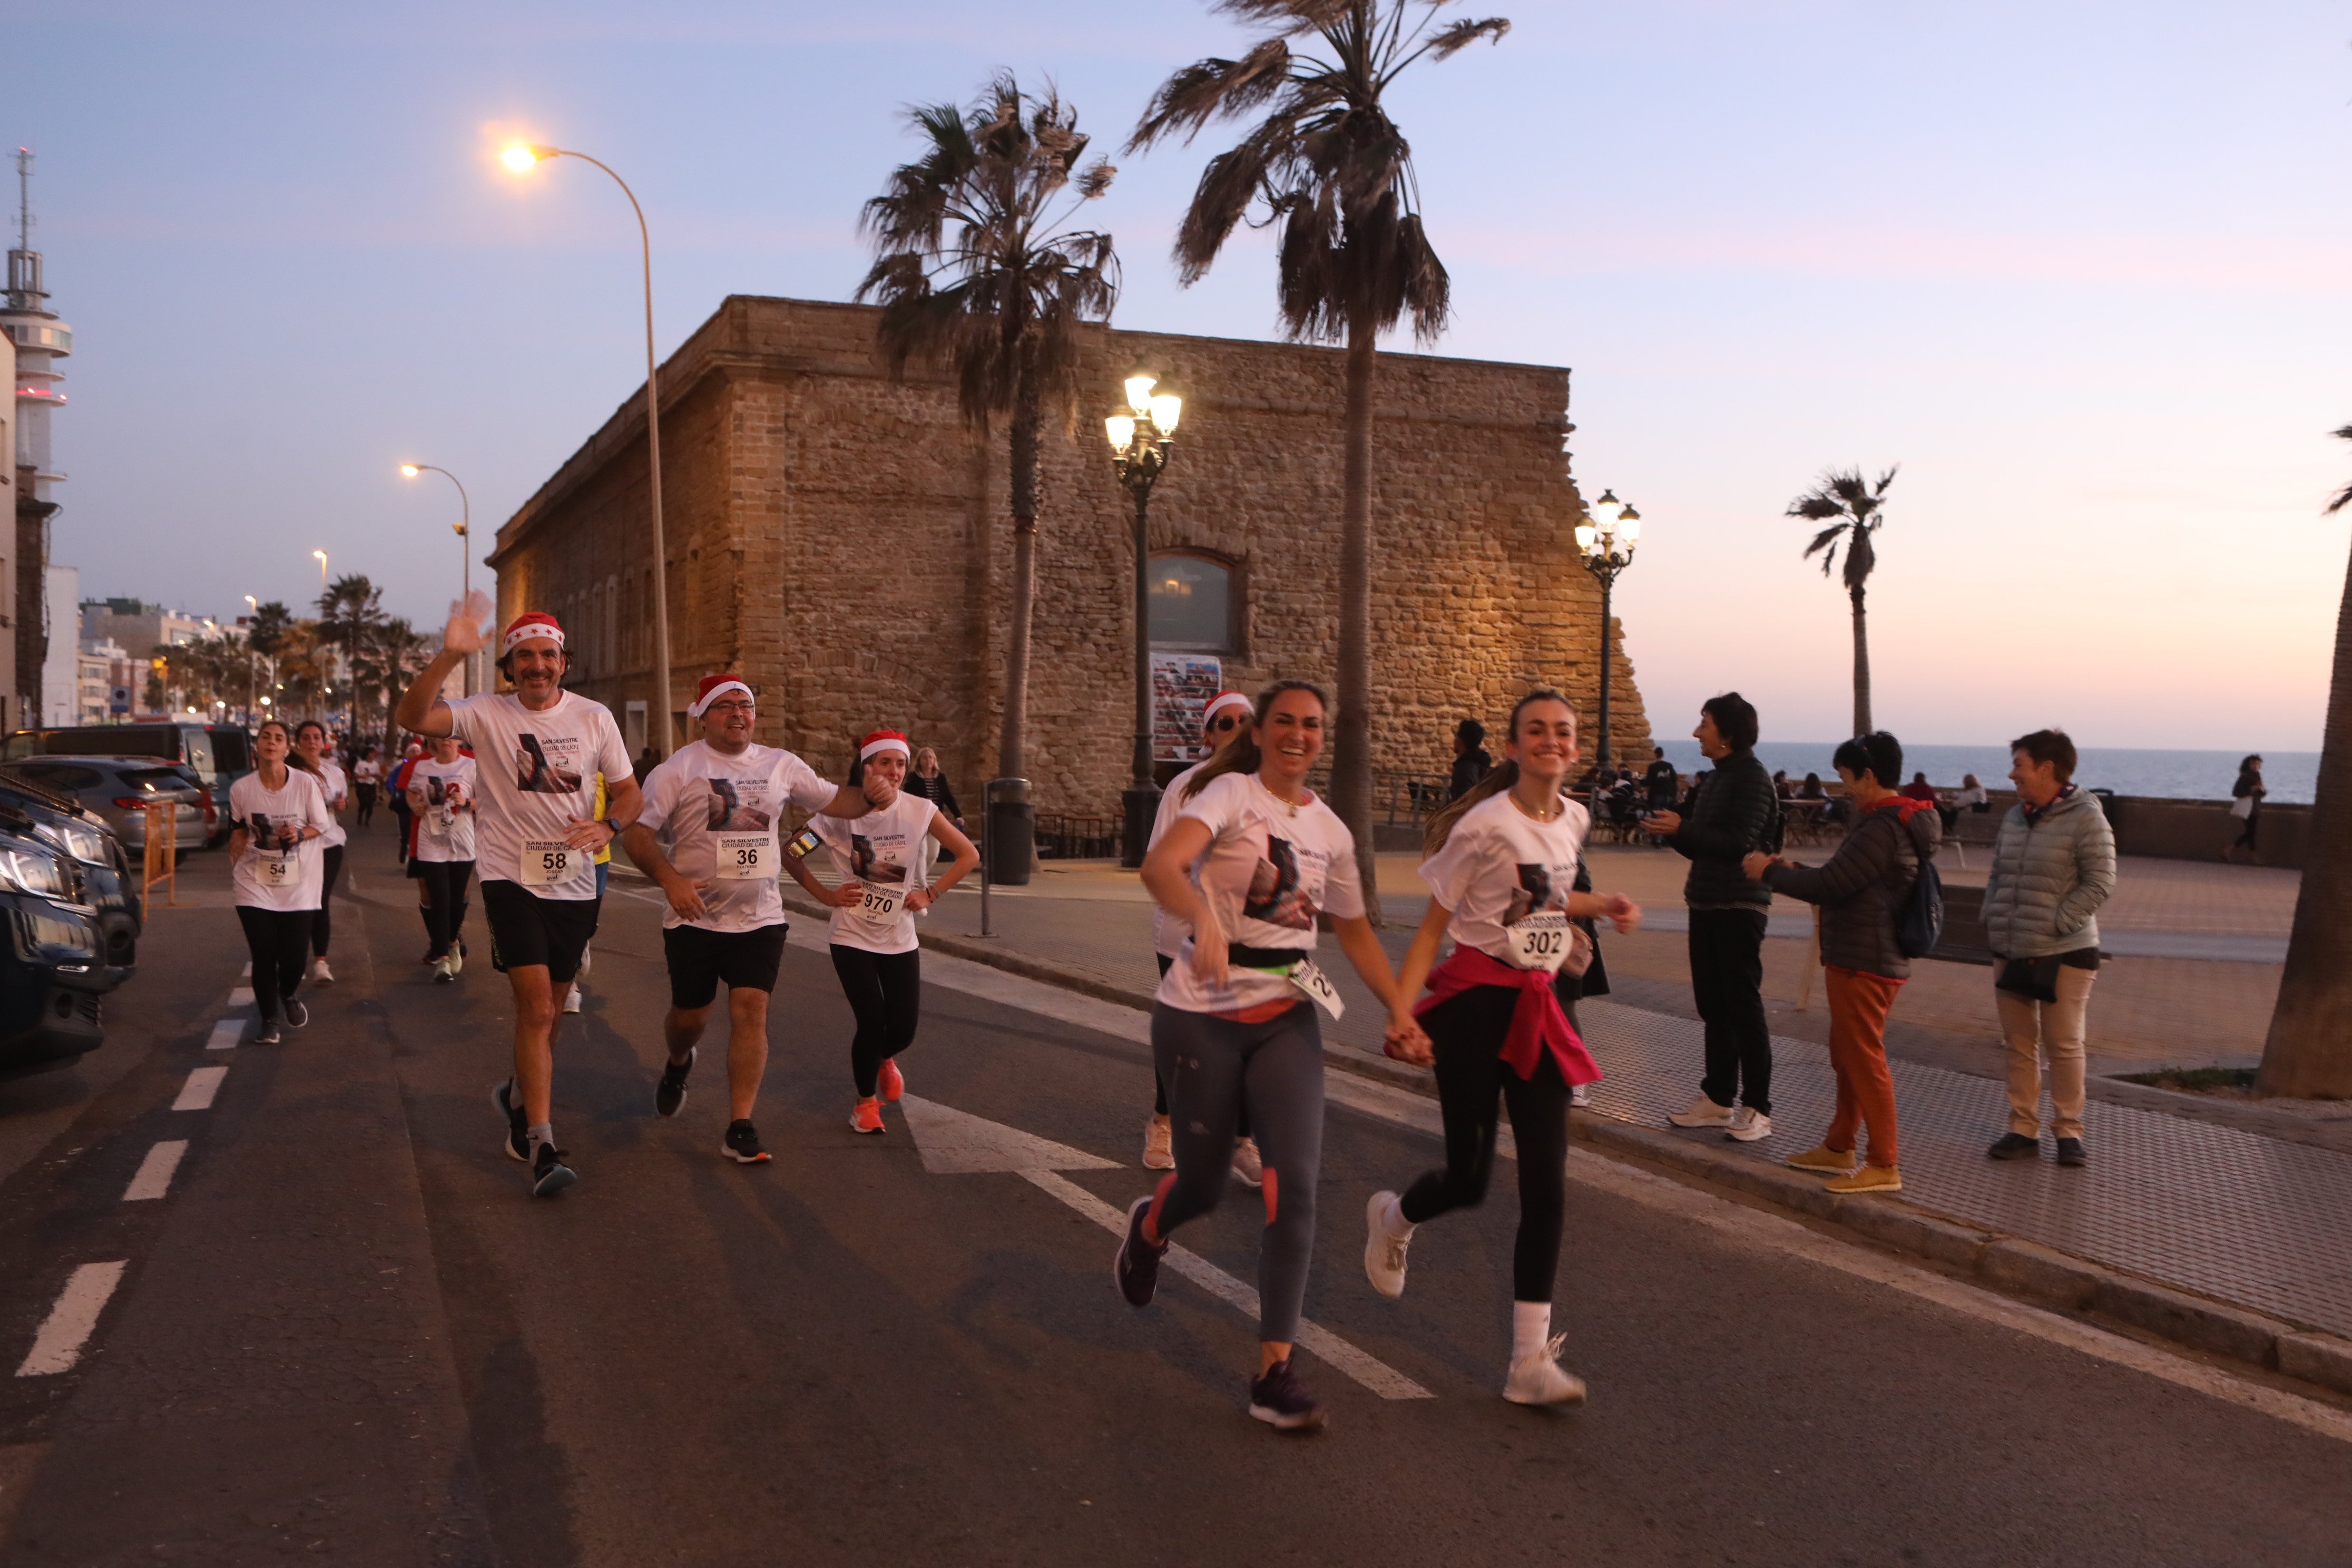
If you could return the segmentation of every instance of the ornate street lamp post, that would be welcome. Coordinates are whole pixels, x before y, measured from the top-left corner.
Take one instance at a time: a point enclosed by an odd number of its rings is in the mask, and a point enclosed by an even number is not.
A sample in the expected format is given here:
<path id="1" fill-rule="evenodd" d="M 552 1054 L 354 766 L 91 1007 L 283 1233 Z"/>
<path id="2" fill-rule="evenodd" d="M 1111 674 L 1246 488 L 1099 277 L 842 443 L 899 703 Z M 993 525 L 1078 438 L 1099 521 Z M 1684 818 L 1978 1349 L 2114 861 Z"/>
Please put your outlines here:
<path id="1" fill-rule="evenodd" d="M 1602 594 L 1601 628 L 1598 736 L 1595 768 L 1609 766 L 1611 760 L 1610 705 L 1612 649 L 1611 626 L 1613 584 L 1618 575 L 1632 563 L 1641 528 L 1640 513 L 1617 500 L 1612 491 L 1604 490 L 1603 496 L 1590 507 L 1587 521 L 1575 527 L 1575 542 L 1584 567 L 1600 582 Z"/>
<path id="2" fill-rule="evenodd" d="M 1152 773 L 1152 698 L 1150 660 L 1148 502 L 1150 489 L 1167 464 L 1181 414 L 1181 398 L 1173 394 L 1155 393 L 1156 377 L 1139 371 L 1125 379 L 1125 389 L 1131 413 L 1110 416 L 1105 423 L 1116 476 L 1133 500 L 1133 552 L 1135 722 L 1131 783 L 1123 795 L 1122 865 L 1139 868 L 1161 795 Z"/>

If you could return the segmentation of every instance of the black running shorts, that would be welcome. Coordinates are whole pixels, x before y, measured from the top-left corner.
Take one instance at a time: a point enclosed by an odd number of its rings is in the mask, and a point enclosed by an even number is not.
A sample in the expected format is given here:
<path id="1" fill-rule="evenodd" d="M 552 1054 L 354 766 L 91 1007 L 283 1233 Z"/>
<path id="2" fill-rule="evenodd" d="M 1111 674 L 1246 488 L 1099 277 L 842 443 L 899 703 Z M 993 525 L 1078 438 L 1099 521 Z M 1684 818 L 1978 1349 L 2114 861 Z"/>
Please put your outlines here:
<path id="1" fill-rule="evenodd" d="M 568 986 L 577 976 L 583 954 L 597 928 L 601 900 L 549 900 L 533 895 L 514 881 L 483 880 L 479 897 L 492 933 L 492 967 L 501 972 L 530 966 L 545 966 L 553 986 Z"/>
<path id="2" fill-rule="evenodd" d="M 720 981 L 731 990 L 746 988 L 773 992 L 786 940 L 787 923 L 780 922 L 740 932 L 721 932 L 689 925 L 666 928 L 663 936 L 674 1009 L 691 1012 L 712 1005 Z"/>

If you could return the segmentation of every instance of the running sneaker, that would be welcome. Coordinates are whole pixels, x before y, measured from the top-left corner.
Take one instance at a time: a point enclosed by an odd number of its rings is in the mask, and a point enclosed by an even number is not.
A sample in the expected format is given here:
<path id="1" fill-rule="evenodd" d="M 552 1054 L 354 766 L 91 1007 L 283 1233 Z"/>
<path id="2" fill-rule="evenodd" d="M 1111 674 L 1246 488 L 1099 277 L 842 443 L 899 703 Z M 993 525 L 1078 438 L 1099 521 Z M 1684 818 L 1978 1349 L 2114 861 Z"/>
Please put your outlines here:
<path id="1" fill-rule="evenodd" d="M 453 955 L 446 954 L 433 963 L 433 977 L 436 984 L 448 984 L 455 980 L 457 973 Z"/>
<path id="2" fill-rule="evenodd" d="M 577 1173 L 564 1163 L 566 1155 L 552 1143 L 541 1145 L 533 1161 L 531 1192 L 534 1196 L 544 1197 L 554 1195 L 578 1181 Z"/>
<path id="3" fill-rule="evenodd" d="M 1390 1228 L 1389 1213 L 1398 1195 L 1392 1192 L 1383 1191 L 1371 1194 L 1366 1209 L 1368 1233 L 1363 1259 L 1368 1279 L 1379 1294 L 1392 1300 L 1401 1297 L 1405 1284 L 1411 1230 L 1400 1237 Z"/>
<path id="4" fill-rule="evenodd" d="M 528 1162 L 531 1159 L 528 1141 L 528 1125 L 524 1112 L 515 1097 L 512 1078 L 493 1087 L 492 1096 L 493 1104 L 507 1121 L 508 1130 L 502 1142 L 505 1152 L 517 1161 Z"/>
<path id="5" fill-rule="evenodd" d="M 725 1132 L 722 1153 L 737 1163 L 744 1164 L 768 1163 L 772 1158 L 761 1145 L 753 1123 L 748 1120 L 738 1120 L 730 1123 Z"/>
<path id="6" fill-rule="evenodd" d="M 1155 1114 L 1148 1119 L 1141 1163 L 1144 1168 L 1155 1170 L 1171 1170 L 1176 1167 L 1172 1152 L 1172 1126 L 1166 1118 Z"/>
<path id="7" fill-rule="evenodd" d="M 1129 1207 L 1128 1230 L 1114 1258 L 1114 1281 L 1125 1300 L 1132 1306 L 1139 1308 L 1150 1304 L 1155 1295 L 1160 1261 L 1169 1245 L 1163 1240 L 1156 1246 L 1146 1239 L 1143 1233 L 1144 1219 L 1154 1199 L 1149 1195 L 1137 1199 Z"/>
<path id="8" fill-rule="evenodd" d="M 1835 1177 L 1824 1184 L 1823 1190 L 1835 1194 L 1858 1194 L 1900 1192 L 1904 1187 L 1898 1167 L 1881 1167 L 1866 1163 L 1848 1174 Z"/>
<path id="9" fill-rule="evenodd" d="M 1734 1111 L 1726 1131 L 1727 1140 L 1746 1142 L 1760 1141 L 1771 1136 L 1772 1127 L 1770 1118 L 1749 1106 L 1742 1105 Z"/>
<path id="10" fill-rule="evenodd" d="M 284 1018 L 287 1026 L 298 1029 L 307 1026 L 310 1016 L 306 1005 L 297 998 L 288 996 L 283 1003 Z"/>
<path id="11" fill-rule="evenodd" d="M 455 942 L 447 956 L 449 976 L 453 980 L 462 973 L 466 955 L 463 941 Z"/>
<path id="12" fill-rule="evenodd" d="M 1509 1402 L 1526 1405 L 1582 1403 L 1588 1394 L 1585 1382 L 1559 1366 L 1558 1359 L 1565 1340 L 1565 1334 L 1552 1337 L 1541 1351 L 1512 1363 L 1502 1395 Z"/>
<path id="13" fill-rule="evenodd" d="M 1325 1422 L 1325 1409 L 1295 1374 L 1291 1357 L 1276 1363 L 1251 1384 L 1249 1415 L 1284 1431 L 1319 1429 Z"/>
<path id="14" fill-rule="evenodd" d="M 1813 1173 L 1842 1176 L 1854 1170 L 1860 1162 L 1859 1149 L 1833 1150 L 1824 1144 L 1790 1157 L 1783 1163 L 1790 1168 Z"/>
<path id="15" fill-rule="evenodd" d="M 1235 1144 L 1231 1163 L 1232 1175 L 1251 1189 L 1261 1189 L 1263 1184 L 1263 1162 L 1261 1153 L 1253 1138 L 1242 1137 Z"/>
<path id="16" fill-rule="evenodd" d="M 1570 1106 L 1576 1108 L 1589 1108 L 1591 1102 L 1589 1085 L 1583 1084 L 1572 1085 L 1570 1091 Z"/>
<path id="17" fill-rule="evenodd" d="M 582 1005 L 582 989 L 575 984 L 568 989 L 566 999 L 562 1011 L 568 1015 L 580 1013 Z"/>
<path id="18" fill-rule="evenodd" d="M 894 1058 L 886 1058 L 881 1067 L 878 1077 L 879 1098 L 885 1102 L 895 1102 L 900 1100 L 904 1091 L 904 1077 Z"/>
<path id="19" fill-rule="evenodd" d="M 879 1101 L 871 1096 L 857 1100 L 849 1123 L 853 1131 L 862 1133 L 881 1134 L 887 1131 L 881 1116 Z"/>
<path id="20" fill-rule="evenodd" d="M 675 1117 L 688 1097 L 686 1081 L 698 1056 L 698 1048 L 690 1047 L 688 1058 L 681 1063 L 667 1063 L 657 1083 L 655 1098 L 655 1109 L 657 1116 L 664 1118 Z M 749 1123 L 736 1123 L 747 1127 Z"/>
<path id="21" fill-rule="evenodd" d="M 279 1026 L 274 1020 L 263 1021 L 252 1042 L 258 1045 L 274 1045 L 281 1043 L 282 1037 Z"/>
<path id="22" fill-rule="evenodd" d="M 331 984 L 334 979 L 327 959 L 323 954 L 313 958 L 306 978 L 316 984 Z"/>
<path id="23" fill-rule="evenodd" d="M 1685 1128 L 1713 1127 L 1727 1126 L 1731 1121 L 1733 1113 L 1731 1106 L 1717 1104 L 1702 1091 L 1687 1110 L 1669 1114 L 1666 1119 L 1670 1125 Z"/>

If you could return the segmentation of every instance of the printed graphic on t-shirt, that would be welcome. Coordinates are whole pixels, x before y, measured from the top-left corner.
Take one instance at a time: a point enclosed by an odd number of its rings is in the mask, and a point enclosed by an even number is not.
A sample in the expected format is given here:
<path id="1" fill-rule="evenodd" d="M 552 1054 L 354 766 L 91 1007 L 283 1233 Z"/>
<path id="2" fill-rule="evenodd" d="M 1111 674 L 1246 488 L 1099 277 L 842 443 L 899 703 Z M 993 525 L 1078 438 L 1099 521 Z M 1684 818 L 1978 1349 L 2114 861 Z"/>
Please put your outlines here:
<path id="1" fill-rule="evenodd" d="M 462 799 L 462 790 L 457 787 L 457 780 L 430 775 L 424 781 L 428 802 L 431 805 L 437 807 L 450 804 L 453 792 Z"/>
<path id="2" fill-rule="evenodd" d="M 582 738 L 568 736 L 541 737 L 527 732 L 519 735 L 518 787 L 522 792 L 558 795 L 576 795 L 583 787 L 588 771 L 585 766 L 586 743 Z"/>
<path id="3" fill-rule="evenodd" d="M 743 801 L 743 784 L 733 779 L 711 777 L 707 779 L 710 795 L 708 811 L 709 828 L 713 832 L 763 832 L 772 825 L 774 816 L 756 802 Z M 755 787 L 764 792 L 765 779 L 757 781 Z"/>
<path id="4" fill-rule="evenodd" d="M 1297 930 L 1314 930 L 1318 910 L 1302 886 L 1296 852 L 1291 841 L 1268 837 L 1265 858 L 1259 860 L 1243 905 L 1243 916 L 1273 925 Z"/>
<path id="5" fill-rule="evenodd" d="M 285 849 L 294 847 L 298 841 L 299 823 L 274 826 L 267 814 L 257 812 L 252 814 L 248 823 L 256 847 L 264 849 Z"/>
<path id="6" fill-rule="evenodd" d="M 1553 877 L 1549 868 L 1542 864 L 1517 863 L 1517 868 L 1519 887 L 1513 889 L 1501 924 L 1514 924 L 1533 912 L 1566 909 L 1565 890 L 1555 892 Z"/>
<path id="7" fill-rule="evenodd" d="M 869 837 L 853 833 L 850 837 L 853 876 L 862 881 L 877 884 L 902 884 L 908 880 L 908 868 L 905 864 L 879 858 Z"/>

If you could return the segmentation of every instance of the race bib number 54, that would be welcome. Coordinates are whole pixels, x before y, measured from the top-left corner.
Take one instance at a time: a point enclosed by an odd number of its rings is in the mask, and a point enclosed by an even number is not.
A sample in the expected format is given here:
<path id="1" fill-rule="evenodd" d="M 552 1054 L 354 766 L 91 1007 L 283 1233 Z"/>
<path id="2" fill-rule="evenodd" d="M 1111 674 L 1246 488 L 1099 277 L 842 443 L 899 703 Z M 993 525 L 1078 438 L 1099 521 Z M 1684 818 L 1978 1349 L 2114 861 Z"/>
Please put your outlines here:
<path id="1" fill-rule="evenodd" d="M 526 886 L 544 887 L 569 881 L 585 870 L 591 860 L 590 854 L 562 840 L 526 839 L 522 843 L 520 868 L 521 883 Z"/>
<path id="2" fill-rule="evenodd" d="M 257 858 L 259 882 L 264 888 L 276 889 L 294 886 L 299 880 L 299 863 L 295 855 L 263 853 Z"/>

